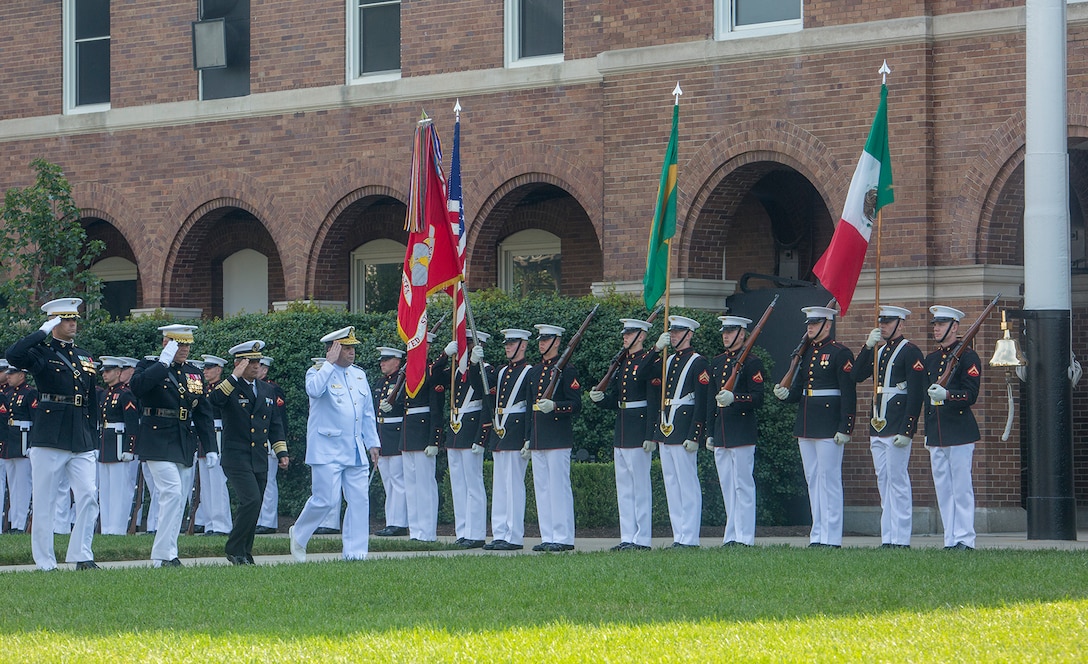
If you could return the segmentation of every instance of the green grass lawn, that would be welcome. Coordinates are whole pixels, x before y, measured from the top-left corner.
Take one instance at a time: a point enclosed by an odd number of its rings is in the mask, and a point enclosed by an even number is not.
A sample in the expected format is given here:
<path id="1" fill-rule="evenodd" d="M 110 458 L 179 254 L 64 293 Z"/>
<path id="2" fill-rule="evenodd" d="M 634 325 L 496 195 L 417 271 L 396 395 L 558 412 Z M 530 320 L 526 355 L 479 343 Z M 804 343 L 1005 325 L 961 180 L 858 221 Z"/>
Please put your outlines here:
<path id="1" fill-rule="evenodd" d="M 455 556 L 244 567 L 135 568 L 89 572 L 13 573 L 0 576 L 5 591 L 0 620 L 4 661 L 359 661 L 502 660 L 593 661 L 754 660 L 1083 661 L 1088 655 L 1088 556 L 1083 552 L 986 550 L 964 553 L 935 550 L 819 550 L 761 546 L 750 550 L 724 549 L 526 556 Z"/>

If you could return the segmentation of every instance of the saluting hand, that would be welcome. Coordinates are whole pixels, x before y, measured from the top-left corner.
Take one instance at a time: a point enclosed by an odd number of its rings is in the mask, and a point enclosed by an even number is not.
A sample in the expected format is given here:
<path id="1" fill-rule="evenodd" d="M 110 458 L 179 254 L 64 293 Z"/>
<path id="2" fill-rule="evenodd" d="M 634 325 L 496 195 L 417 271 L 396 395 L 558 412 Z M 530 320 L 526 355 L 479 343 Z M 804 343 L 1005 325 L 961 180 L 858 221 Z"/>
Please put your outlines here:
<path id="1" fill-rule="evenodd" d="M 341 343 L 338 341 L 333 341 L 326 353 L 326 361 L 331 365 L 336 363 L 339 358 L 342 347 Z"/>

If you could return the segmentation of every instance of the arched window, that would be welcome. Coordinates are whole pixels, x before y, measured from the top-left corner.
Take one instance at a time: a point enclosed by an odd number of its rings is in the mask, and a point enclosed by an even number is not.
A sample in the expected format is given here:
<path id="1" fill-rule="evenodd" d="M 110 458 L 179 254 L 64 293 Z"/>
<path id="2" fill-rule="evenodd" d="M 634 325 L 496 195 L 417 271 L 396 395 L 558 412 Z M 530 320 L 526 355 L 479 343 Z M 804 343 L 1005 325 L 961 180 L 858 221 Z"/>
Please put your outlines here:
<path id="1" fill-rule="evenodd" d="M 383 312 L 396 310 L 398 302 L 403 264 L 406 252 L 406 245 L 387 239 L 378 239 L 362 244 L 351 253 L 351 288 L 350 299 L 352 312 Z"/>
<path id="2" fill-rule="evenodd" d="M 561 242 L 559 237 L 549 232 L 537 229 L 529 229 L 512 234 L 501 242 L 498 250 L 499 284 L 502 289 L 514 295 L 521 296 L 543 292 L 559 292 L 561 276 Z"/>
<path id="3" fill-rule="evenodd" d="M 101 307 L 110 313 L 111 317 L 115 319 L 124 319 L 129 315 L 131 310 L 137 307 L 137 286 L 138 270 L 136 264 L 122 257 L 115 256 L 98 261 L 90 267 L 90 271 L 102 280 L 102 297 Z"/>
<path id="4" fill-rule="evenodd" d="M 241 313 L 255 313 L 267 311 L 269 298 L 268 287 L 268 257 L 252 249 L 244 249 L 227 257 L 223 262 L 223 309 L 224 317 Z"/>

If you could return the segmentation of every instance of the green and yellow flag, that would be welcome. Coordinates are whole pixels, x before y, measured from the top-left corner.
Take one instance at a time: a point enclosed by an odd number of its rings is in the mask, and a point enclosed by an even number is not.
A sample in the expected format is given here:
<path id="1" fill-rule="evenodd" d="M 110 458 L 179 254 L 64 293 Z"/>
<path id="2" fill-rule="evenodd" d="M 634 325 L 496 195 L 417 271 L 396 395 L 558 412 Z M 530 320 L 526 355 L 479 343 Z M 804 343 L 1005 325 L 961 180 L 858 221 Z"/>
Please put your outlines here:
<path id="1" fill-rule="evenodd" d="M 648 245 L 647 264 L 644 280 L 644 298 L 647 310 L 652 310 L 666 290 L 669 265 L 670 241 L 676 231 L 676 200 L 678 125 L 679 106 L 677 102 L 674 106 L 671 134 L 666 153 L 660 180 L 658 195 Z"/>

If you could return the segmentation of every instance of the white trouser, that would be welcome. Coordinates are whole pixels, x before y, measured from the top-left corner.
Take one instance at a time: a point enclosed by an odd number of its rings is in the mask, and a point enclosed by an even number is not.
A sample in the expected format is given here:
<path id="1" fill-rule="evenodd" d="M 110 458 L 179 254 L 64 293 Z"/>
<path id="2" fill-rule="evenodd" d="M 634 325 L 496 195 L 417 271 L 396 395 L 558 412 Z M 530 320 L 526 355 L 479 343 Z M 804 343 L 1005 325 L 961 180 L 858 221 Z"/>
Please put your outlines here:
<path id="1" fill-rule="evenodd" d="M 621 541 L 643 546 L 651 545 L 652 529 L 652 494 L 650 471 L 652 454 L 647 452 L 641 447 L 634 448 L 614 448 L 614 464 L 617 493 Z"/>
<path id="2" fill-rule="evenodd" d="M 177 541 L 183 518 L 187 495 L 184 488 L 192 486 L 193 467 L 185 468 L 182 464 L 166 461 L 146 461 L 147 467 L 156 484 L 159 496 L 159 506 L 158 525 L 151 553 L 151 561 L 165 562 L 178 557 Z"/>
<path id="3" fill-rule="evenodd" d="M 200 482 L 200 500 L 195 517 L 195 523 L 204 526 L 205 532 L 229 533 L 232 529 L 233 523 L 230 508 L 230 501 L 226 476 L 220 466 L 209 468 L 205 459 L 198 458 L 197 465 Z"/>
<path id="4" fill-rule="evenodd" d="M 11 529 L 25 530 L 31 502 L 32 484 L 32 478 L 31 463 L 29 458 L 15 458 L 6 460 L 5 471 L 9 497 L 9 525 Z"/>
<path id="5" fill-rule="evenodd" d="M 66 562 L 93 561 L 92 543 L 95 524 L 98 517 L 98 505 L 96 500 L 95 471 L 96 462 L 92 451 L 77 453 L 46 447 L 32 447 L 29 451 L 32 473 L 33 504 L 48 506 L 43 511 L 43 519 L 37 520 L 32 530 L 32 550 L 35 563 L 40 570 L 50 570 L 56 568 L 56 559 L 54 551 L 53 525 L 58 488 L 62 477 L 67 479 L 75 496 L 76 518 L 66 555 Z"/>
<path id="6" fill-rule="evenodd" d="M 369 491 L 370 469 L 369 465 L 351 466 L 336 464 L 311 464 L 312 478 L 312 493 L 295 523 L 292 532 L 295 539 L 304 549 L 316 529 L 334 512 L 339 517 L 341 494 L 347 503 L 342 532 L 343 551 L 341 556 L 346 560 L 366 559 L 368 553 L 369 533 Z"/>
<path id="7" fill-rule="evenodd" d="M 821 439 L 799 438 L 798 442 L 808 489 L 811 514 L 813 523 L 810 533 L 810 543 L 816 543 L 841 546 L 842 536 L 843 508 L 842 465 L 844 446 L 836 444 L 832 438 Z"/>
<path id="8" fill-rule="evenodd" d="M 54 534 L 70 534 L 74 520 L 73 497 L 70 481 L 67 475 L 62 475 L 57 487 L 55 498 L 54 521 L 53 526 Z M 93 468 L 96 475 L 98 468 Z"/>
<path id="9" fill-rule="evenodd" d="M 378 462 L 378 466 L 385 493 L 385 502 L 384 509 L 386 526 L 407 527 L 407 507 L 405 491 L 403 463 L 401 456 L 380 456 Z"/>
<path id="10" fill-rule="evenodd" d="M 974 498 L 972 482 L 972 467 L 974 443 L 944 447 L 929 446 L 930 457 L 936 496 L 944 530 L 944 546 L 953 546 L 961 542 L 974 549 L 976 536 L 974 525 Z"/>
<path id="11" fill-rule="evenodd" d="M 423 451 L 402 453 L 404 471 L 409 533 L 411 538 L 423 541 L 436 541 L 438 502 L 438 494 L 436 476 L 436 457 L 428 457 Z"/>
<path id="12" fill-rule="evenodd" d="M 551 450 L 533 450 L 531 455 L 534 487 L 537 509 L 539 529 L 542 541 L 563 544 L 574 544 L 575 527 L 573 499 L 570 478 L 570 463 L 571 449 L 566 448 Z"/>
<path id="13" fill-rule="evenodd" d="M 663 445 L 659 446 L 663 477 L 670 520 L 675 543 L 699 546 L 700 538 L 702 497 L 697 468 L 697 453 L 686 451 L 682 445 Z"/>
<path id="14" fill-rule="evenodd" d="M 749 545 L 754 545 L 756 518 L 756 490 L 753 473 L 754 466 L 755 444 L 736 447 L 715 447 L 714 455 L 727 518 L 723 542 L 733 541 Z"/>
<path id="15" fill-rule="evenodd" d="M 2 510 L 4 504 L 5 496 L 7 492 L 7 472 L 8 460 L 4 459 L 0 459 L 0 510 Z"/>
<path id="16" fill-rule="evenodd" d="M 147 519 L 146 530 L 149 532 L 155 532 L 158 524 L 159 504 L 159 493 L 153 477 L 148 466 L 147 462 L 143 462 L 143 473 L 149 496 L 149 504 L 147 514 Z"/>
<path id="17" fill-rule="evenodd" d="M 910 545 L 912 531 L 912 489 L 908 469 L 911 446 L 896 447 L 893 442 L 895 435 L 887 436 L 871 437 L 871 449 L 881 502 L 881 539 L 883 544 Z"/>
<path id="18" fill-rule="evenodd" d="M 449 449 L 447 453 L 455 521 L 455 533 L 457 537 L 472 540 L 484 540 L 486 536 L 487 499 L 483 476 L 483 454 L 474 454 L 471 449 Z"/>
<path id="19" fill-rule="evenodd" d="M 493 487 L 491 520 L 493 540 L 500 540 L 519 545 L 523 544 L 524 532 L 524 521 L 526 501 L 525 476 L 529 461 L 521 457 L 520 451 L 494 451 Z"/>
<path id="20" fill-rule="evenodd" d="M 277 478 L 279 466 L 278 456 L 268 455 L 268 470 L 267 481 L 257 525 L 274 529 L 278 529 L 278 509 L 279 495 Z"/>
<path id="21" fill-rule="evenodd" d="M 131 511 L 134 489 L 131 479 L 131 466 L 135 465 L 135 461 L 124 462 L 98 463 L 98 496 L 100 508 L 101 535 L 126 535 Z"/>

